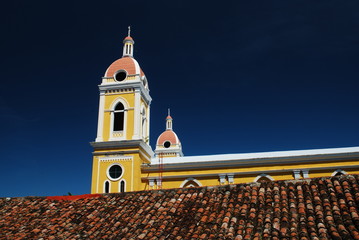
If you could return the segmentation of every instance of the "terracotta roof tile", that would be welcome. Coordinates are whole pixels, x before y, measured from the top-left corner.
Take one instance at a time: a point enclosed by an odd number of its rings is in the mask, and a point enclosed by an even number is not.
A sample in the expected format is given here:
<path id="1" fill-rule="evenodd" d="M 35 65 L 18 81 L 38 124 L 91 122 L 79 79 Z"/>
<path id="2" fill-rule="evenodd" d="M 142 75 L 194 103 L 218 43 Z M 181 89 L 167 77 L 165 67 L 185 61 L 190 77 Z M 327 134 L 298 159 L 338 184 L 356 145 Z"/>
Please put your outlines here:
<path id="1" fill-rule="evenodd" d="M 289 239 L 359 239 L 359 216 L 358 212 L 359 200 L 359 175 L 316 179 L 301 181 L 283 181 L 255 184 L 245 184 L 221 186 L 134 192 L 117 194 L 75 196 L 69 197 L 49 197 L 4 198 L 0 199 L 0 239 L 140 239 Z"/>

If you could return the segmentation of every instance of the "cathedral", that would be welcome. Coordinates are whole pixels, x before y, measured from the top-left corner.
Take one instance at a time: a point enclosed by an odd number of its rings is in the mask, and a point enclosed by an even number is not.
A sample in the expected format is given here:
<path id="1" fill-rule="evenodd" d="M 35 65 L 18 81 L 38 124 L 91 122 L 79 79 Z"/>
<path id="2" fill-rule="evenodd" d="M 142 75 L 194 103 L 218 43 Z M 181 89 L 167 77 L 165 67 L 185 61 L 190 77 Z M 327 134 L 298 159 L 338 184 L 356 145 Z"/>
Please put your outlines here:
<path id="1" fill-rule="evenodd" d="M 149 82 L 139 64 L 134 58 L 134 42 L 129 29 L 128 36 L 123 39 L 123 52 L 122 57 L 112 63 L 106 70 L 98 89 L 100 93 L 97 134 L 95 141 L 91 143 L 93 150 L 93 159 L 91 193 L 108 193 L 147 190 L 220 185 L 281 180 L 294 180 L 319 177 L 352 174 L 359 174 L 359 147 L 287 151 L 193 156 L 184 156 L 180 139 L 173 130 L 173 120 L 169 112 L 164 124 L 165 130 L 157 139 L 154 152 L 149 143 L 150 112 L 151 98 L 149 90 Z"/>

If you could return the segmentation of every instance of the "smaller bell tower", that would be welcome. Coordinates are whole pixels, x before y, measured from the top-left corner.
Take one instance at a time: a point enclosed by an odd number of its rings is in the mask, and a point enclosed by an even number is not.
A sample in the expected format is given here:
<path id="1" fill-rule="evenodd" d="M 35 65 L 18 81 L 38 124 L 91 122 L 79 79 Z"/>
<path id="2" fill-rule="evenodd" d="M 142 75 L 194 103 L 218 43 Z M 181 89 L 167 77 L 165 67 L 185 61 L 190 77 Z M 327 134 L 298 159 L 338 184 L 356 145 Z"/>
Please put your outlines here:
<path id="1" fill-rule="evenodd" d="M 94 147 L 93 158 L 93 164 L 91 193 L 101 193 L 120 192 L 140 190 L 141 180 L 141 164 L 150 162 L 153 152 L 149 144 L 149 135 L 150 105 L 152 100 L 149 93 L 149 89 L 147 79 L 138 62 L 133 58 L 134 46 L 134 41 L 130 34 L 130 26 L 127 34 L 123 41 L 123 46 L 122 57 L 111 64 L 106 71 L 99 87 L 100 95 L 97 134 L 96 140 L 90 144 Z"/>
<path id="2" fill-rule="evenodd" d="M 161 154 L 161 157 L 181 157 L 183 156 L 182 147 L 181 143 L 177 135 L 173 130 L 173 120 L 171 116 L 170 115 L 170 110 L 168 110 L 168 115 L 166 118 L 166 130 L 158 137 L 156 145 L 155 153 L 157 157 Z"/>

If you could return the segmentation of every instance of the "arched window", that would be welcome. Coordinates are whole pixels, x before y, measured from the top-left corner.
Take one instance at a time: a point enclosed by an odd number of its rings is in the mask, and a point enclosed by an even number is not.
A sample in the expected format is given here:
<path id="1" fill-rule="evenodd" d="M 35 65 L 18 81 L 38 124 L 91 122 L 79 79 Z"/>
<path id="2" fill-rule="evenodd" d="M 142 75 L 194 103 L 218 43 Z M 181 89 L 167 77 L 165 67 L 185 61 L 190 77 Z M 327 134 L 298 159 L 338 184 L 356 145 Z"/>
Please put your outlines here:
<path id="1" fill-rule="evenodd" d="M 125 182 L 126 181 L 122 180 L 120 182 L 120 192 L 125 192 L 126 190 L 125 186 Z"/>
<path id="2" fill-rule="evenodd" d="M 109 181 L 105 181 L 104 188 L 104 193 L 109 193 L 110 191 L 110 185 Z"/>
<path id="3" fill-rule="evenodd" d="M 114 112 L 113 130 L 114 131 L 123 131 L 124 129 L 124 106 L 120 101 L 116 106 Z"/>

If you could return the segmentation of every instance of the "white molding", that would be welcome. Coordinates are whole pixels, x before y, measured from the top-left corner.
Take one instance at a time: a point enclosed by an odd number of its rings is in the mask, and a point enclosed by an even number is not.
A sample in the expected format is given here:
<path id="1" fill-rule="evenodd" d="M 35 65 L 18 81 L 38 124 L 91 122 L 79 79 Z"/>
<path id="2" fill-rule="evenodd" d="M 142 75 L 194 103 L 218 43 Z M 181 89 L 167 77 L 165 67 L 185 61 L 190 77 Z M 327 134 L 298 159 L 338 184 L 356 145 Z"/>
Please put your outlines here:
<path id="1" fill-rule="evenodd" d="M 120 161 L 129 161 L 133 160 L 133 157 L 131 156 L 113 156 L 111 157 L 99 157 L 99 161 L 104 162 Z"/>
<path id="2" fill-rule="evenodd" d="M 239 163 L 247 164 L 249 160 L 254 164 L 264 164 L 268 162 L 272 163 L 274 162 L 279 164 L 292 161 L 298 162 L 302 160 L 299 159 L 305 159 L 310 160 L 321 159 L 331 157 L 339 158 L 340 156 L 346 159 L 353 157 L 350 155 L 359 155 L 359 147 L 353 147 L 349 148 L 343 148 L 321 149 L 308 150 L 288 151 L 269 152 L 251 153 L 229 154 L 208 155 L 196 156 L 189 156 L 164 159 L 164 164 L 206 163 L 210 164 L 210 163 L 223 165 L 224 161 L 237 161 L 236 165 Z"/>
<path id="3" fill-rule="evenodd" d="M 105 97 L 105 93 L 104 91 L 100 91 L 99 107 L 98 118 L 98 122 L 97 137 L 95 141 L 98 142 L 104 141 L 103 140 L 103 136 L 102 136 L 104 129 L 103 130 L 104 116 Z"/>
<path id="4" fill-rule="evenodd" d="M 262 177 L 268 178 L 269 180 L 274 181 L 274 178 L 269 175 L 265 174 L 261 173 L 263 174 L 258 175 L 254 180 L 254 182 L 256 182 Z"/>
<path id="5" fill-rule="evenodd" d="M 111 83 L 100 85 L 98 86 L 101 92 L 102 91 L 110 90 L 123 89 L 129 89 L 127 88 L 139 89 L 143 98 L 148 105 L 151 103 L 152 99 L 149 94 L 149 90 L 144 87 L 141 81 L 142 80 L 132 80 L 128 81 L 125 81 L 113 83 Z"/>
<path id="6" fill-rule="evenodd" d="M 345 171 L 341 169 L 338 169 L 334 171 L 331 175 L 331 176 L 335 176 L 337 173 L 341 173 L 345 175 L 347 175 L 349 174 Z"/>
<path id="7" fill-rule="evenodd" d="M 141 139 L 139 135 L 140 121 L 141 116 L 140 111 L 141 111 L 140 106 L 141 97 L 140 93 L 140 89 L 135 89 L 135 98 L 134 115 L 134 132 L 132 137 L 133 141 L 135 139 Z"/>
<path id="8" fill-rule="evenodd" d="M 188 179 L 184 180 L 180 186 L 182 188 L 187 182 L 192 181 L 196 183 L 197 184 L 199 185 L 197 186 L 201 186 L 203 185 L 199 182 L 201 181 L 199 181 L 194 178 L 186 178 Z"/>

